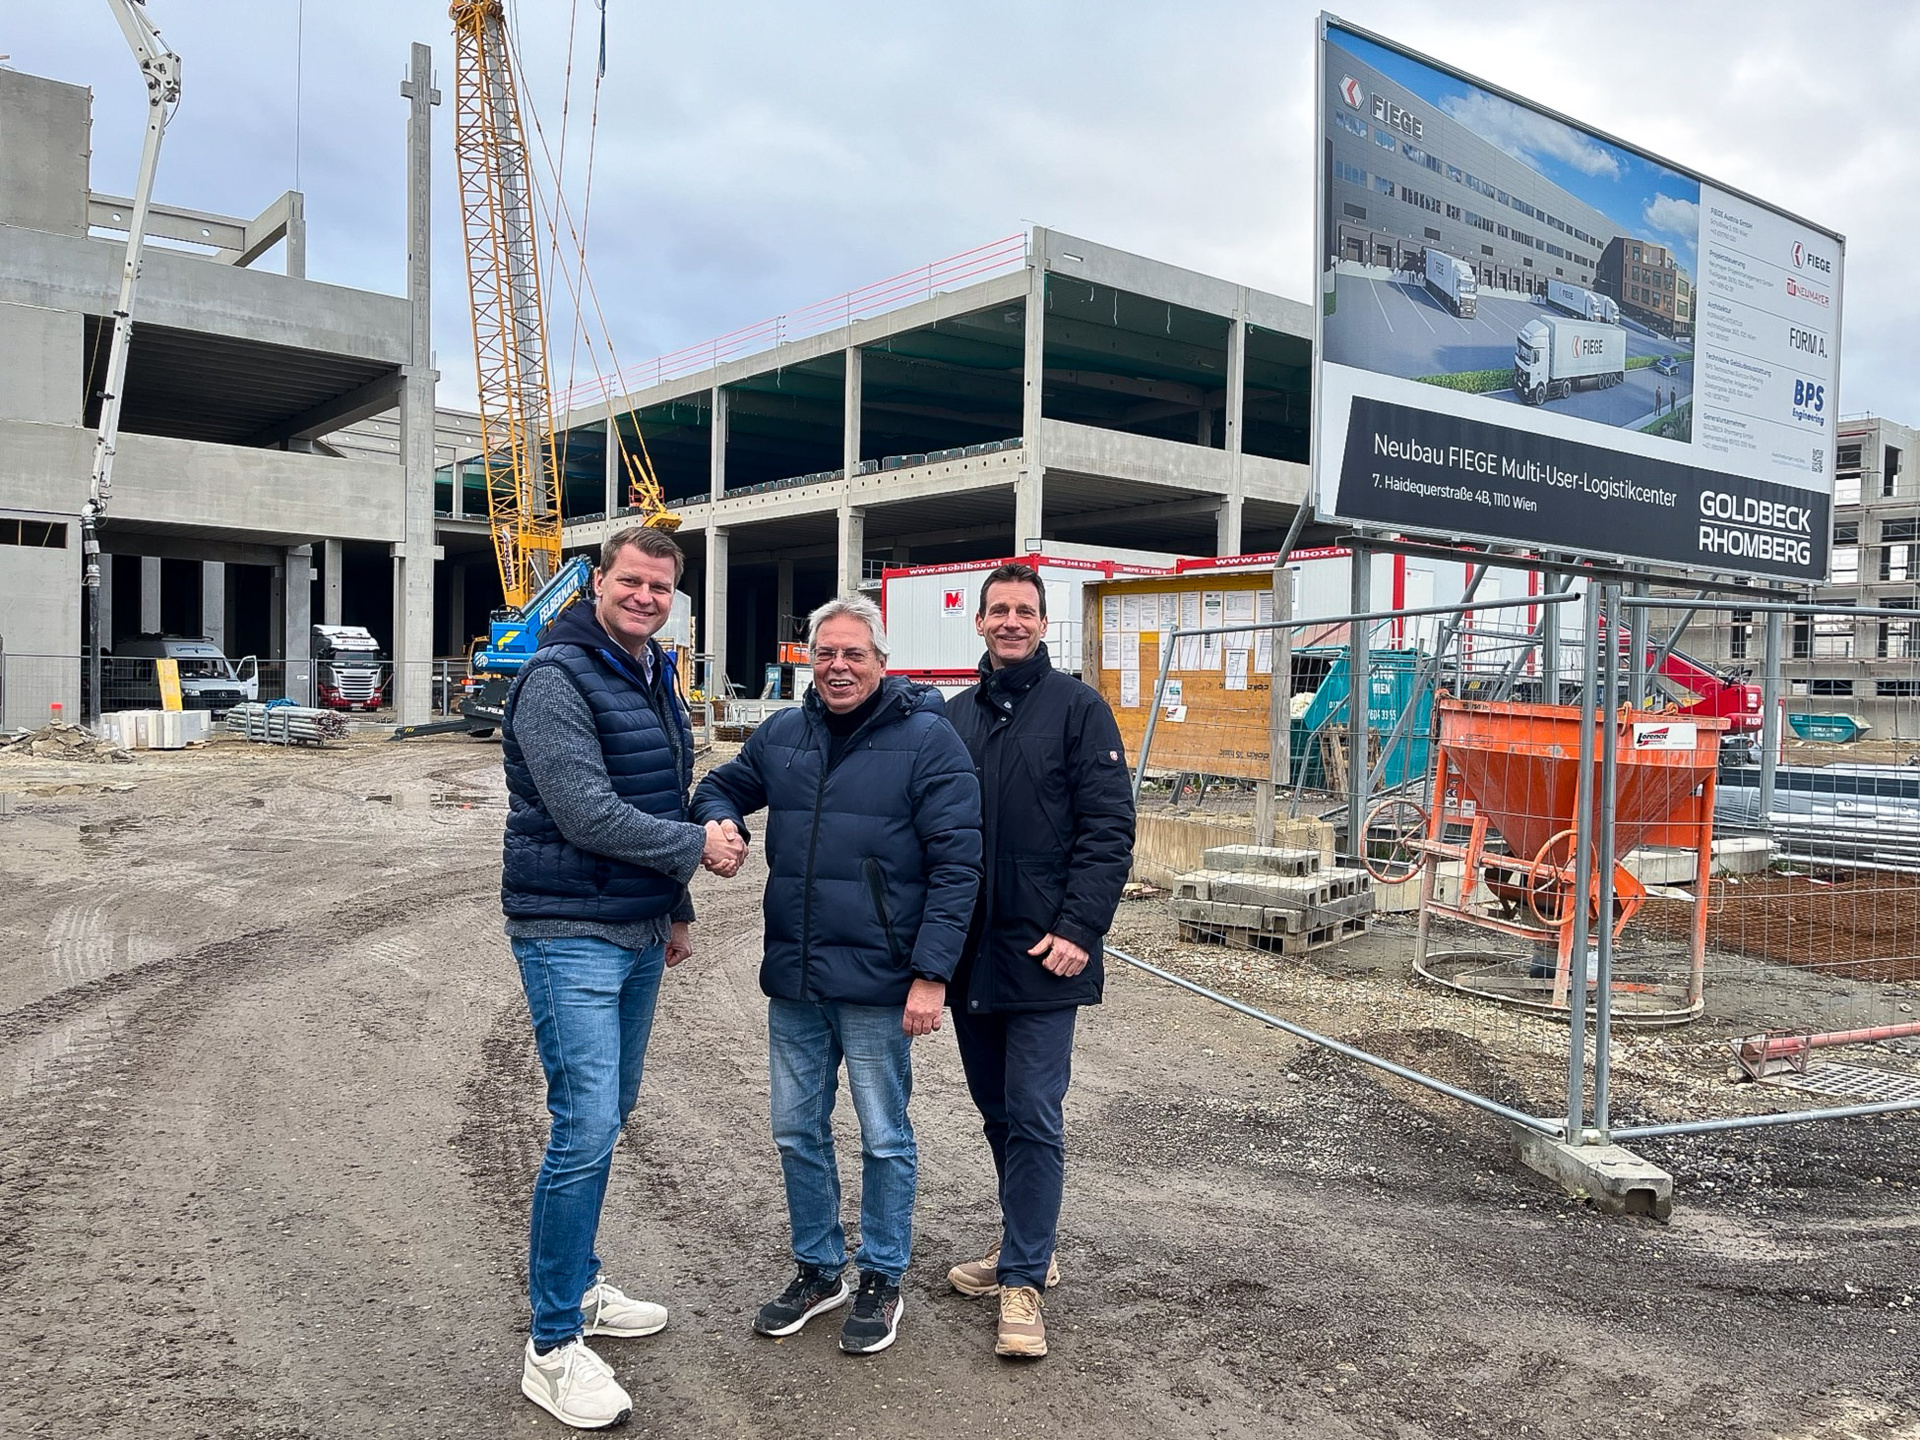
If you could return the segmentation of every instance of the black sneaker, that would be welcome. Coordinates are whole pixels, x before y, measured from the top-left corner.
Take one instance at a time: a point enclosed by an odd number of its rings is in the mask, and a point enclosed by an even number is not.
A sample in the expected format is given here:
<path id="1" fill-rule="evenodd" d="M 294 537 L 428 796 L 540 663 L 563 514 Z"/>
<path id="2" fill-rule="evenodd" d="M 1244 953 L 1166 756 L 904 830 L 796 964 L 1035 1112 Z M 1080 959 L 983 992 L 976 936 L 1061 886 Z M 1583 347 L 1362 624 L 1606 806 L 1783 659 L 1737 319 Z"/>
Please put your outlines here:
<path id="1" fill-rule="evenodd" d="M 780 1337 L 796 1333 L 812 1318 L 844 1304 L 852 1293 L 841 1273 L 803 1264 L 780 1296 L 761 1307 L 752 1326 L 759 1334 Z"/>
<path id="2" fill-rule="evenodd" d="M 903 1300 L 898 1282 L 877 1271 L 863 1269 L 859 1288 L 851 1312 L 843 1324 L 840 1340 L 841 1350 L 855 1354 L 877 1353 L 889 1347 L 895 1340 L 903 1307 Z"/>

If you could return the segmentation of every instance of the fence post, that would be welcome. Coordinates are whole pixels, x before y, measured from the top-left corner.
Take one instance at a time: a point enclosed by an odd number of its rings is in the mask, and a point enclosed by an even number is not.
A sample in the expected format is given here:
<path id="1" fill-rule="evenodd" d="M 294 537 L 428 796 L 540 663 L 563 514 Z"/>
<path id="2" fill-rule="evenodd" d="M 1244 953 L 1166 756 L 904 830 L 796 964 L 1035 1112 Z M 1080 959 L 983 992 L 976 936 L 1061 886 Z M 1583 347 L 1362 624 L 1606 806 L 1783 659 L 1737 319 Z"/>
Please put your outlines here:
<path id="1" fill-rule="evenodd" d="M 1597 920 L 1600 927 L 1595 950 L 1595 998 L 1594 1007 L 1595 1057 L 1593 1092 L 1594 1127 L 1603 1142 L 1609 1127 L 1609 1098 L 1611 1002 L 1617 766 L 1620 725 L 1618 698 L 1618 646 L 1611 641 L 1621 632 L 1621 588 L 1618 584 L 1606 587 L 1608 645 L 1603 659 L 1601 687 L 1606 723 L 1596 738 L 1601 745 L 1598 803 L 1596 870 L 1598 874 Z M 1633 654 L 1643 656 L 1642 637 L 1636 627 L 1633 634 Z M 1644 621 L 1647 611 L 1635 612 L 1635 627 Z M 1635 684 L 1643 671 L 1635 669 Z"/>
<path id="2" fill-rule="evenodd" d="M 1272 583 L 1274 627 L 1270 637 L 1269 773 L 1267 785 L 1260 787 L 1256 796 L 1256 843 L 1269 846 L 1274 843 L 1279 790 L 1291 779 L 1291 621 L 1293 617 L 1292 573 L 1287 564 L 1287 556 L 1283 553 L 1276 561 Z"/>
<path id="3" fill-rule="evenodd" d="M 1763 682 L 1762 753 L 1760 759 L 1759 822 L 1771 837 L 1778 756 L 1781 744 L 1781 725 L 1782 655 L 1785 614 L 1771 609 L 1766 616 L 1763 663 Z"/>
<path id="4" fill-rule="evenodd" d="M 1355 864 L 1363 864 L 1366 854 L 1366 832 L 1369 782 L 1370 632 L 1369 622 L 1356 620 L 1350 624 L 1348 718 L 1348 850 Z M 1350 613 L 1363 616 L 1371 611 L 1371 552 L 1356 542 L 1351 548 Z"/>
<path id="5" fill-rule="evenodd" d="M 1593 785 L 1596 722 L 1595 707 L 1599 697 L 1598 664 L 1601 595 L 1599 586 L 1590 580 L 1586 588 L 1582 648 L 1582 691 L 1578 766 L 1575 793 L 1574 913 L 1569 966 L 1568 1016 L 1569 1036 L 1566 1142 L 1578 1145 L 1585 1128 L 1585 1056 L 1587 953 L 1592 853 Z"/>

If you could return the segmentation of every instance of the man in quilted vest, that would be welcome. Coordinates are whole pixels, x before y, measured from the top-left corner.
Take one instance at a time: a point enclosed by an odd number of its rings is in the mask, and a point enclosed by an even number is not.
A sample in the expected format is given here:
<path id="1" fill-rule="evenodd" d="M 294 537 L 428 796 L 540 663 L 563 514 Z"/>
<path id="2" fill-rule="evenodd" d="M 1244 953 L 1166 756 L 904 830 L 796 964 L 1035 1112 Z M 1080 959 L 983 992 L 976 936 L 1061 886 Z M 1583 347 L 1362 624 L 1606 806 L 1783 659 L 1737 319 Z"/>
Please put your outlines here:
<path id="1" fill-rule="evenodd" d="M 648 1336 L 668 1322 L 663 1306 L 627 1296 L 602 1276 L 595 1240 L 615 1144 L 636 1098 L 662 972 L 690 956 L 688 880 L 700 865 L 731 875 L 745 855 L 744 842 L 688 820 L 692 741 L 668 658 L 653 638 L 669 616 L 684 559 L 671 536 L 635 526 L 604 544 L 590 604 L 576 602 L 556 617 L 509 694 L 501 733 L 510 804 L 504 844 L 502 903 L 547 1083 L 551 1136 L 532 1196 L 529 1257 L 531 1333 L 523 1359 L 522 1391 L 532 1401 L 576 1428 L 602 1428 L 628 1417 L 630 1397 L 584 1336 Z"/>
<path id="2" fill-rule="evenodd" d="M 938 691 L 884 674 L 888 648 L 878 608 L 862 597 L 829 600 L 809 617 L 813 682 L 800 708 L 780 711 L 756 728 L 738 757 L 708 774 L 695 793 L 694 814 L 733 833 L 764 807 L 768 869 L 761 985 L 768 998 L 772 1128 L 781 1159 L 797 1274 L 782 1293 L 759 1310 L 753 1328 L 769 1337 L 794 1334 L 814 1317 L 854 1301 L 839 1335 L 843 1351 L 869 1355 L 893 1344 L 903 1307 L 900 1283 L 910 1258 L 918 1154 L 908 1115 L 911 1040 L 939 1027 L 947 981 L 960 957 L 981 872 L 979 790 L 971 758 L 948 723 Z M 848 1264 L 831 1119 L 842 1062 L 861 1131 L 863 1170 L 857 1295 L 842 1276 Z"/>

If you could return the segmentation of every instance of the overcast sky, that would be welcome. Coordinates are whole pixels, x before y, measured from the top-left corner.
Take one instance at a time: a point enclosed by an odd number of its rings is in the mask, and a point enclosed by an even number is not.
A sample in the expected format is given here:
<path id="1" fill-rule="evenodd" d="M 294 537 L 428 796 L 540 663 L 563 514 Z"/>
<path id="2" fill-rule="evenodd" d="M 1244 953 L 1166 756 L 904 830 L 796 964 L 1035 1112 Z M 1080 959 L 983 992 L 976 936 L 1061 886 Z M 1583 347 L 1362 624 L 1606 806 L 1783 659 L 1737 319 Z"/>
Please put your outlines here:
<path id="1" fill-rule="evenodd" d="M 1294 3 L 1146 3 L 1142 0 L 674 4 L 608 0 L 608 71 L 601 98 L 588 262 L 626 365 L 1040 223 L 1300 299 L 1311 284 L 1313 6 Z M 1920 143 L 1911 105 L 1920 65 L 1920 7 L 1907 3 L 1668 3 L 1642 9 L 1387 0 L 1341 10 L 1344 17 L 1847 236 L 1842 407 L 1920 424 L 1920 290 L 1911 256 L 1920 224 Z M 432 44 L 445 102 L 436 113 L 436 336 L 444 404 L 470 404 L 474 386 L 451 159 L 451 42 L 444 0 L 307 0 L 301 27 L 296 0 L 151 0 L 150 11 L 183 62 L 186 94 L 163 151 L 158 194 L 174 204 L 251 216 L 297 182 L 306 191 L 311 278 L 396 292 L 404 288 L 404 103 L 397 91 L 414 39 Z M 137 159 L 145 92 L 103 0 L 0 0 L 0 63 L 94 89 L 94 188 L 127 193 Z M 513 0 L 530 92 L 551 141 L 558 141 L 570 0 Z M 569 184 L 578 196 L 599 28 L 595 0 L 579 0 Z"/>

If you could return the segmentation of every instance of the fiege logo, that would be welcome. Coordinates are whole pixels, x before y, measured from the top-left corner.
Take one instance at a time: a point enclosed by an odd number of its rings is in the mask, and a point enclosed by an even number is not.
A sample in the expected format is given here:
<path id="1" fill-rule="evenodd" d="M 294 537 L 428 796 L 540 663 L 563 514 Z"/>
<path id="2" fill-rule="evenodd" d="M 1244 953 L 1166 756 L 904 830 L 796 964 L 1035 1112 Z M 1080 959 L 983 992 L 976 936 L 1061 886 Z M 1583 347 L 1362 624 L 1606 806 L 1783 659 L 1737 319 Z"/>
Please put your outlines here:
<path id="1" fill-rule="evenodd" d="M 1359 82 L 1351 76 L 1344 76 L 1339 85 L 1340 95 L 1350 107 L 1356 110 L 1364 109 L 1365 92 Z"/>
<path id="2" fill-rule="evenodd" d="M 1808 249 L 1803 242 L 1795 241 L 1792 247 L 1792 261 L 1794 268 L 1812 271 L 1830 278 L 1833 272 L 1833 263 L 1830 259 Z"/>

